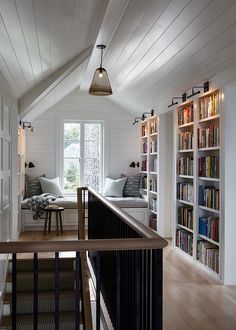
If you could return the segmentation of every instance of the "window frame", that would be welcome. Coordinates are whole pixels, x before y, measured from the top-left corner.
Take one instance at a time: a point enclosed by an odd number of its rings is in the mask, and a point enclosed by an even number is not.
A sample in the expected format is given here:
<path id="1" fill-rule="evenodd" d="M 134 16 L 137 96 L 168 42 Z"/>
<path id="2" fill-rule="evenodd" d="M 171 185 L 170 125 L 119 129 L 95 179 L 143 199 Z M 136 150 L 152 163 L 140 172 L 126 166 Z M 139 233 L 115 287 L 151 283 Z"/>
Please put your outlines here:
<path id="1" fill-rule="evenodd" d="M 76 123 L 80 124 L 80 130 L 81 134 L 80 143 L 80 185 L 84 187 L 84 130 L 85 124 L 99 124 L 100 126 L 101 139 L 100 140 L 100 151 L 101 149 L 100 158 L 100 162 L 102 166 L 100 173 L 100 185 L 99 192 L 101 192 L 103 188 L 104 168 L 104 163 L 105 165 L 104 158 L 104 120 L 90 120 L 68 119 L 64 119 L 60 121 L 59 152 L 59 172 L 57 166 L 57 172 L 59 177 L 62 190 L 64 196 L 75 196 L 76 192 L 72 193 L 68 193 L 64 192 L 64 124 L 69 123 Z"/>

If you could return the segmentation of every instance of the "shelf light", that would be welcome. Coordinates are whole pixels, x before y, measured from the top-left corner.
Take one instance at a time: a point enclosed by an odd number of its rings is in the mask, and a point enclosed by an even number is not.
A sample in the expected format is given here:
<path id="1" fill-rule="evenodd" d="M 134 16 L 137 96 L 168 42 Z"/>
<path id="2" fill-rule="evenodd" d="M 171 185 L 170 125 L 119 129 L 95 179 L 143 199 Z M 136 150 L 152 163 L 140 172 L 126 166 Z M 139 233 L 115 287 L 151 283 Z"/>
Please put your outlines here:
<path id="1" fill-rule="evenodd" d="M 183 102 L 187 101 L 186 100 L 186 93 L 183 93 L 181 97 L 173 97 L 172 99 L 172 103 L 168 105 L 168 109 L 169 108 L 173 106 L 178 104 L 180 102 L 176 101 L 174 103 L 174 100 L 178 100 L 179 99 Z"/>
<path id="2" fill-rule="evenodd" d="M 203 86 L 196 86 L 192 87 L 192 94 L 188 95 L 187 98 L 190 98 L 200 93 L 200 91 L 199 90 L 195 92 L 194 89 L 203 89 L 205 94 L 207 92 L 209 91 L 209 81 L 205 81 L 207 82 L 204 82 Z"/>

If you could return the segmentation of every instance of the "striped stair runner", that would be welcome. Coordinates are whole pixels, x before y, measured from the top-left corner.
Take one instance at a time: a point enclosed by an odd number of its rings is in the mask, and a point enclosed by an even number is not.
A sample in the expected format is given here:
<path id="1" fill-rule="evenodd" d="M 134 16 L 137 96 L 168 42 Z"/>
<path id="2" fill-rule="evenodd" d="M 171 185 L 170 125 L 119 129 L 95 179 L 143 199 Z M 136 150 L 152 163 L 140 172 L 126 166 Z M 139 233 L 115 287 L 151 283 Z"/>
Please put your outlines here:
<path id="1" fill-rule="evenodd" d="M 55 284 L 54 263 L 54 259 L 38 259 L 38 287 L 39 291 L 38 296 L 38 330 L 54 330 L 55 328 L 54 322 L 55 314 L 55 296 L 54 292 Z M 33 271 L 33 260 L 17 260 L 17 330 L 33 330 L 33 305 L 34 299 L 33 290 L 34 286 Z M 75 262 L 74 258 L 60 258 L 60 266 L 59 285 L 60 289 L 59 310 L 60 330 L 66 330 L 75 329 L 75 265 L 74 267 Z M 12 329 L 11 324 L 11 313 L 12 303 L 11 299 L 12 283 L 12 276 L 11 272 L 12 268 L 11 262 L 9 262 L 9 268 L 7 277 L 6 290 L 3 309 L 3 316 L 0 329 Z M 79 329 L 83 329 L 83 325 L 81 324 Z M 82 315 L 80 315 L 80 319 L 82 322 Z M 81 302 L 80 304 L 80 311 L 81 309 Z"/>

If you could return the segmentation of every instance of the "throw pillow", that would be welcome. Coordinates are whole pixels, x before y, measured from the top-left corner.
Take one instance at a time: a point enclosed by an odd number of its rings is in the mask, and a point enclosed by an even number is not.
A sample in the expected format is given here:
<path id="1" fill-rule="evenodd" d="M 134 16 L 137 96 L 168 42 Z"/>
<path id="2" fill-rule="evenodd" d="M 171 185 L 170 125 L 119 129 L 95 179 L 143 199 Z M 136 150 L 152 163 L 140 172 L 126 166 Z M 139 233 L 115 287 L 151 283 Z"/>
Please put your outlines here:
<path id="1" fill-rule="evenodd" d="M 45 176 L 45 174 L 41 176 L 35 177 L 30 177 L 30 176 L 26 174 L 25 177 L 25 198 L 29 198 L 33 196 L 42 194 L 41 184 L 40 183 L 39 178 Z"/>
<path id="2" fill-rule="evenodd" d="M 124 187 L 123 196 L 126 197 L 139 197 L 140 195 L 140 186 L 141 174 L 139 174 L 132 176 L 128 176 Z M 121 177 L 127 177 L 123 174 L 121 174 Z"/>
<path id="3" fill-rule="evenodd" d="M 44 193 L 50 193 L 60 196 L 58 197 L 63 197 L 63 196 L 60 185 L 59 181 L 59 177 L 57 177 L 53 179 L 49 179 L 42 177 L 39 178 L 39 179 L 41 186 L 43 194 Z"/>
<path id="4" fill-rule="evenodd" d="M 123 178 L 115 180 L 110 178 L 106 178 L 105 185 L 105 187 L 103 195 L 106 197 L 123 197 L 123 191 L 125 183 L 127 179 L 128 178 Z"/>

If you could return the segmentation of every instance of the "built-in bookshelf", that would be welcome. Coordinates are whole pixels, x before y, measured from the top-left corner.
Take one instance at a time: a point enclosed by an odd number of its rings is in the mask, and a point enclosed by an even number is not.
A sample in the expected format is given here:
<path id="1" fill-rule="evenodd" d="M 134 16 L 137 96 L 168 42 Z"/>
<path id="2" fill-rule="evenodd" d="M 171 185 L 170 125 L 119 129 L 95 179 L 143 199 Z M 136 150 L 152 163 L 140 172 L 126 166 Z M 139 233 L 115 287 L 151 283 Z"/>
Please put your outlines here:
<path id="1" fill-rule="evenodd" d="M 142 193 L 143 197 L 147 199 L 148 203 L 149 221 L 149 226 L 155 230 L 158 230 L 158 194 L 159 196 L 158 187 L 158 176 L 159 170 L 158 161 L 159 157 L 158 150 L 158 128 L 159 118 L 155 115 L 144 121 L 142 121 L 140 125 L 141 143 L 141 160 L 140 158 L 142 179 L 141 183 Z"/>
<path id="2" fill-rule="evenodd" d="M 193 261 L 201 265 L 215 275 L 220 278 L 222 277 L 221 264 L 223 258 L 222 253 L 222 240 L 221 235 L 223 220 L 221 188 L 222 183 L 221 156 L 222 152 L 221 135 L 221 123 L 222 113 L 220 103 L 220 93 L 219 90 L 206 93 L 195 99 L 193 101 L 187 102 L 177 107 L 176 112 L 176 174 L 175 219 L 174 243 L 176 247 L 192 258 Z"/>

